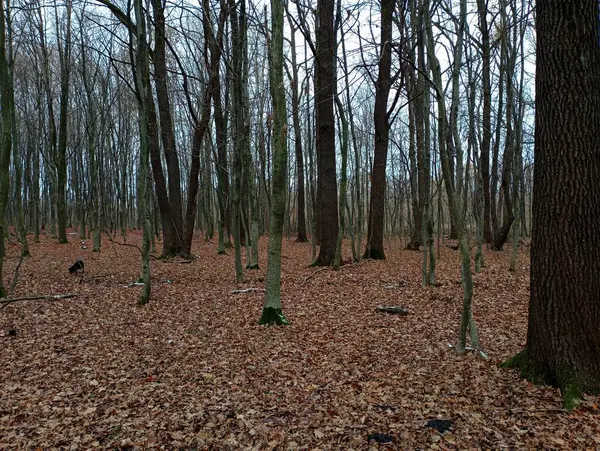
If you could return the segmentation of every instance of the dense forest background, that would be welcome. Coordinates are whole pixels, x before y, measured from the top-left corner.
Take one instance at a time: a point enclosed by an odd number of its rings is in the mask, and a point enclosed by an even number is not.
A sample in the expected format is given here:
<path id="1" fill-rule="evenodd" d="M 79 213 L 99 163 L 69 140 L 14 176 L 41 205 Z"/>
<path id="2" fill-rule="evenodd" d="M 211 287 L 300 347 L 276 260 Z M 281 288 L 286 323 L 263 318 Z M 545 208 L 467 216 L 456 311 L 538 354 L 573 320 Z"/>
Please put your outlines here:
<path id="1" fill-rule="evenodd" d="M 337 237 L 319 229 L 337 229 L 338 220 L 352 240 L 353 260 L 359 260 L 366 244 L 374 256 L 381 251 L 378 235 L 410 237 L 407 246 L 415 248 L 430 236 L 458 238 L 443 181 L 448 177 L 466 233 L 474 237 L 479 223 L 484 241 L 499 249 L 512 234 L 528 236 L 531 218 L 534 41 L 532 4 L 528 1 L 403 1 L 386 3 L 339 3 L 331 6 L 331 29 L 324 38 L 321 6 L 290 2 L 285 5 L 283 59 L 288 148 L 284 230 L 287 236 L 297 235 L 299 240 Z M 7 219 L 22 233 L 44 230 L 65 242 L 67 225 L 94 236 L 94 247 L 100 249 L 102 233 L 127 235 L 127 229 L 139 227 L 140 162 L 135 75 L 135 27 L 133 4 L 101 2 L 6 3 L 8 70 L 14 90 L 13 152 Z M 152 179 L 147 194 L 154 235 L 164 235 L 164 255 L 189 252 L 189 227 L 201 229 L 207 239 L 218 235 L 222 252 L 231 242 L 237 220 L 242 243 L 268 232 L 272 184 L 273 124 L 268 59 L 271 25 L 267 6 L 259 2 L 205 2 L 201 4 L 150 2 L 142 5 L 149 51 L 150 171 Z M 340 214 L 319 220 L 321 203 Z M 334 61 L 322 71 L 323 48 Z M 448 156 L 449 173 L 444 175 L 442 154 Z M 328 185 L 338 186 L 333 203 Z M 368 234 L 369 225 L 375 233 L 374 242 Z"/>
<path id="2" fill-rule="evenodd" d="M 600 241 L 600 90 L 599 3 L 595 0 L 382 0 L 378 2 L 206 0 L 196 3 L 152 1 L 0 1 L 0 318 L 1 322 L 0 447 L 161 447 L 287 449 L 376 446 L 485 447 L 594 447 L 600 442 L 596 418 L 600 388 L 600 261 L 595 253 Z"/>

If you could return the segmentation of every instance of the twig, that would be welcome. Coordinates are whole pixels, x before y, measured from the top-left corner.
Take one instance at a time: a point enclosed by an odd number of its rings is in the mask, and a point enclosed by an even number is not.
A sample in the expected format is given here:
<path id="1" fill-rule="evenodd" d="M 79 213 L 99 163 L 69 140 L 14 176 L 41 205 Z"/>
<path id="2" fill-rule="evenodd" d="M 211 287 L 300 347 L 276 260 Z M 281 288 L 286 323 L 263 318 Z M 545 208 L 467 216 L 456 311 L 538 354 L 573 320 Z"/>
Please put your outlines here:
<path id="1" fill-rule="evenodd" d="M 230 293 L 235 294 L 243 293 L 256 292 L 261 291 L 259 292 L 263 292 L 266 290 L 259 288 L 249 288 L 245 289 L 238 289 L 230 291 Z"/>
<path id="2" fill-rule="evenodd" d="M 60 294 L 56 295 L 41 295 L 27 296 L 15 298 L 0 298 L 0 304 L 3 308 L 11 303 L 20 301 L 31 300 L 48 300 L 63 299 L 77 297 L 79 294 Z"/>
<path id="3" fill-rule="evenodd" d="M 172 263 L 187 264 L 192 263 L 193 260 L 189 259 L 190 260 L 163 260 L 163 263 Z"/>
<path id="4" fill-rule="evenodd" d="M 123 286 L 127 288 L 138 286 L 144 286 L 144 282 L 132 282 L 132 283 L 125 285 Z"/>
<path id="5" fill-rule="evenodd" d="M 317 270 L 310 275 L 306 277 L 305 278 L 299 286 L 303 286 L 306 282 L 312 278 L 318 273 L 324 271 L 328 269 L 328 267 L 324 267 Z"/>
<path id="6" fill-rule="evenodd" d="M 136 249 L 142 254 L 142 250 L 137 245 L 129 243 L 121 243 L 117 241 L 114 240 L 106 230 L 105 232 L 106 236 L 107 236 L 109 241 L 112 243 L 119 245 L 119 246 L 132 247 Z M 150 257 L 154 259 L 154 260 L 158 260 L 160 258 L 150 254 Z"/>

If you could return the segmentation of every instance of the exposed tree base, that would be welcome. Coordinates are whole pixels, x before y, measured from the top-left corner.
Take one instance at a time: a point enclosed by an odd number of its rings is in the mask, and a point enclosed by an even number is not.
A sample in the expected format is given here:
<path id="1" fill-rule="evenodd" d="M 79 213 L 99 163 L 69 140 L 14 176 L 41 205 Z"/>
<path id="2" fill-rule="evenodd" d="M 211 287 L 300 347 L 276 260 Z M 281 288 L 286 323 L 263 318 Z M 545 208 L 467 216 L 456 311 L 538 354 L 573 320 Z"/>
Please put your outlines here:
<path id="1" fill-rule="evenodd" d="M 257 263 L 253 264 L 248 264 L 246 265 L 246 269 L 251 270 L 256 270 L 260 269 L 259 264 Z"/>
<path id="2" fill-rule="evenodd" d="M 163 261 L 175 259 L 188 259 L 185 252 L 182 250 L 163 250 L 163 251 L 160 256 L 159 259 Z"/>
<path id="3" fill-rule="evenodd" d="M 509 232 L 514 221 L 514 216 L 509 216 L 506 220 L 500 230 L 497 234 L 492 244 L 492 249 L 497 251 L 501 251 L 508 237 Z"/>
<path id="4" fill-rule="evenodd" d="M 322 256 L 318 256 L 316 260 L 312 263 L 311 263 L 310 267 L 330 266 L 333 264 L 333 257 L 329 258 L 323 258 Z"/>
<path id="5" fill-rule="evenodd" d="M 501 367 L 518 369 L 522 377 L 536 385 L 546 384 L 560 389 L 562 397 L 562 404 L 565 409 L 571 410 L 577 406 L 582 398 L 585 384 L 580 377 L 576 375 L 574 371 L 566 368 L 562 371 L 562 375 L 557 378 L 550 378 L 541 373 L 534 368 L 530 361 L 527 349 L 525 349 L 508 360 L 500 364 Z M 597 390 L 591 389 L 592 394 L 597 394 Z"/>
<path id="6" fill-rule="evenodd" d="M 304 235 L 303 236 L 299 235 L 298 236 L 295 241 L 297 243 L 304 243 L 309 242 L 308 238 Z"/>
<path id="7" fill-rule="evenodd" d="M 262 315 L 258 323 L 260 325 L 289 325 L 288 321 L 283 314 L 281 309 L 277 309 L 270 307 L 264 307 L 262 313 Z"/>
<path id="8" fill-rule="evenodd" d="M 367 247 L 363 256 L 364 259 L 383 260 L 385 259 L 385 254 L 383 250 L 382 249 L 378 249 L 372 248 Z"/>

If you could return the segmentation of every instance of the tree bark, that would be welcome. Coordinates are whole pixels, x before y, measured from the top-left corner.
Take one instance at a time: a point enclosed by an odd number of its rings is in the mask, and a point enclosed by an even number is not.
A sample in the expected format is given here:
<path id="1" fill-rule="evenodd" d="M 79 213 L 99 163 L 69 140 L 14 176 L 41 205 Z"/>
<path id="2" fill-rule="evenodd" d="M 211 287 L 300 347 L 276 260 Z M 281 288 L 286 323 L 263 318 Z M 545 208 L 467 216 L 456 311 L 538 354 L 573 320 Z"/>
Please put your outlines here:
<path id="1" fill-rule="evenodd" d="M 9 78 L 9 63 L 6 52 L 6 31 L 4 17 L 4 1 L 0 0 L 0 106 L 1 118 L 0 133 L 1 131 L 0 142 L 0 297 L 5 297 L 6 293 L 2 276 L 2 272 L 5 254 L 5 249 L 4 242 L 5 238 L 4 227 L 4 216 L 7 204 L 10 179 L 9 173 L 12 144 L 12 131 L 11 96 L 10 89 L 12 85 Z"/>
<path id="2" fill-rule="evenodd" d="M 600 241 L 600 158 L 600 53 L 598 29 L 599 6 L 597 0 L 537 0 L 537 33 L 535 160 L 531 259 L 531 289 L 526 351 L 517 358 L 525 375 L 561 388 L 565 407 L 573 407 L 582 391 L 596 393 L 600 392 L 600 267 L 597 251 Z"/>
<path id="3" fill-rule="evenodd" d="M 201 155 L 204 136 L 209 126 L 214 80 L 219 69 L 221 54 L 223 31 L 226 18 L 226 11 L 224 1 L 221 5 L 221 11 L 217 31 L 217 36 L 213 33 L 209 13 L 209 2 L 205 0 L 203 4 L 203 26 L 205 37 L 205 52 L 211 56 L 205 56 L 208 66 L 210 80 L 205 89 L 200 118 L 194 113 L 193 115 L 195 120 L 188 186 L 188 195 L 185 213 L 185 219 L 183 232 L 182 255 L 190 259 L 195 224 L 197 213 L 197 200 L 199 188 L 199 179 L 201 164 Z"/>
<path id="4" fill-rule="evenodd" d="M 292 20 L 288 20 L 291 30 L 290 45 L 292 74 L 290 82 L 292 89 L 292 114 L 294 133 L 294 144 L 296 164 L 297 192 L 297 235 L 296 242 L 308 242 L 306 231 L 305 196 L 304 173 L 304 162 L 300 121 L 300 106 L 299 85 L 298 68 L 296 55 L 295 30 Z"/>
<path id="5" fill-rule="evenodd" d="M 490 154 L 491 136 L 491 104 L 490 59 L 490 43 L 489 30 L 487 20 L 487 0 L 477 0 L 477 4 L 479 19 L 479 27 L 481 35 L 482 73 L 483 106 L 482 117 L 482 134 L 480 148 L 480 169 L 482 178 L 484 206 L 483 219 L 483 235 L 486 243 L 491 243 L 493 239 L 492 231 L 490 221 L 491 212 L 490 181 L 490 162 L 489 158 Z"/>
<path id="6" fill-rule="evenodd" d="M 391 86 L 391 60 L 392 22 L 395 0 L 381 0 L 381 17 L 380 21 L 381 33 L 378 77 L 375 88 L 374 122 L 375 128 L 375 144 L 372 174 L 371 195 L 367 234 L 367 240 L 364 258 L 385 259 L 383 244 L 387 156 L 389 144 L 389 131 L 390 127 L 387 108 L 388 98 Z"/>
<path id="7" fill-rule="evenodd" d="M 270 219 L 268 250 L 267 275 L 264 304 L 259 324 L 272 324 L 285 325 L 289 323 L 282 312 L 281 297 L 281 250 L 287 188 L 287 120 L 285 91 L 283 79 L 283 3 L 278 0 L 271 0 L 272 36 L 269 48 L 269 74 L 273 111 L 273 186 Z"/>
<path id="8" fill-rule="evenodd" d="M 319 253 L 314 264 L 318 266 L 328 266 L 332 264 L 335 254 L 335 247 L 339 227 L 338 214 L 336 167 L 335 127 L 334 106 L 334 95 L 336 84 L 335 56 L 336 42 L 336 34 L 334 28 L 334 0 L 318 0 L 318 24 L 316 30 L 315 88 L 316 130 L 317 180 L 317 215 L 319 247 Z"/>
<path id="9" fill-rule="evenodd" d="M 61 40 L 58 30 L 58 21 L 57 24 L 57 39 L 59 52 L 60 74 L 60 98 L 59 119 L 58 144 L 56 157 L 57 185 L 56 189 L 58 230 L 58 239 L 60 243 L 68 243 L 66 231 L 67 223 L 66 189 L 67 177 L 67 163 L 66 159 L 67 147 L 67 121 L 69 101 L 71 61 L 71 18 L 72 4 L 70 0 L 66 4 L 66 34 L 64 38 L 64 45 L 60 44 Z"/>
<path id="10" fill-rule="evenodd" d="M 149 164 L 150 132 L 149 105 L 152 101 L 150 82 L 149 53 L 146 37 L 146 22 L 142 4 L 142 0 L 134 0 L 135 16 L 137 20 L 136 33 L 135 66 L 134 72 L 138 111 L 138 119 L 140 146 L 140 155 L 138 181 L 139 185 L 138 196 L 140 221 L 142 225 L 143 235 L 142 244 L 141 279 L 143 286 L 138 302 L 143 305 L 149 301 L 151 290 L 150 265 L 150 237 L 151 233 L 150 218 L 150 202 Z M 133 47 L 133 41 L 129 45 Z"/>
<path id="11" fill-rule="evenodd" d="M 160 124 L 160 133 L 167 171 L 168 178 L 169 220 L 172 224 L 173 232 L 172 243 L 167 254 L 180 254 L 183 237 L 182 198 L 180 185 L 181 181 L 179 162 L 176 146 L 175 134 L 167 84 L 166 48 L 164 5 L 163 0 L 152 0 L 154 20 L 154 35 L 155 41 L 153 57 L 154 69 L 154 77 Z"/>

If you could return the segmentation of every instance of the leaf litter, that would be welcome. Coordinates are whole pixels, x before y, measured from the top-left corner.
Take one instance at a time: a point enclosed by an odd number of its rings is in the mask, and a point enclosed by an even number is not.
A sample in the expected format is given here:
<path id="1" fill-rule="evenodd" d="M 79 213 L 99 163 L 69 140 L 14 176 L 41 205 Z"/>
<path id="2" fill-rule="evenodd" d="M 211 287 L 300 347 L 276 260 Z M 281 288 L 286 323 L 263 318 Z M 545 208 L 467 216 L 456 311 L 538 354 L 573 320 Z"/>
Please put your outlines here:
<path id="1" fill-rule="evenodd" d="M 96 448 L 153 449 L 255 449 L 259 450 L 332 449 L 594 448 L 600 446 L 599 398 L 589 396 L 572 412 L 562 410 L 560 392 L 549 387 L 533 385 L 497 365 L 523 348 L 526 337 L 529 275 L 528 248 L 522 248 L 517 273 L 508 272 L 509 252 L 486 252 L 487 267 L 474 277 L 474 313 L 488 360 L 482 359 L 473 352 L 458 357 L 447 345 L 455 343 L 461 306 L 460 266 L 457 252 L 442 246 L 436 270 L 439 286 L 423 289 L 420 284 L 421 253 L 404 251 L 401 240 L 387 243 L 386 260 L 344 265 L 340 271 L 310 268 L 311 246 L 283 240 L 282 308 L 291 325 L 284 327 L 257 326 L 263 302 L 266 261 L 266 240 L 260 240 L 261 270 L 245 271 L 245 283 L 236 285 L 232 249 L 225 255 L 216 255 L 216 244 L 197 238 L 194 253 L 200 257 L 185 266 L 152 261 L 152 299 L 144 308 L 137 305 L 139 288 L 129 285 L 139 277 L 139 252 L 134 248 L 104 241 L 101 253 L 82 248 L 78 239 L 62 246 L 43 236 L 41 243 L 30 243 L 32 257 L 24 260 L 15 296 L 78 294 L 77 298 L 14 302 L 0 310 L 0 445 L 2 449 Z M 18 246 L 8 246 L 5 280 L 18 262 Z M 405 307 L 411 315 L 390 315 L 377 310 L 378 305 Z M 80 258 L 85 262 L 85 274 L 70 275 L 67 268 Z M 128 243 L 140 242 L 139 234 L 129 234 Z"/>

